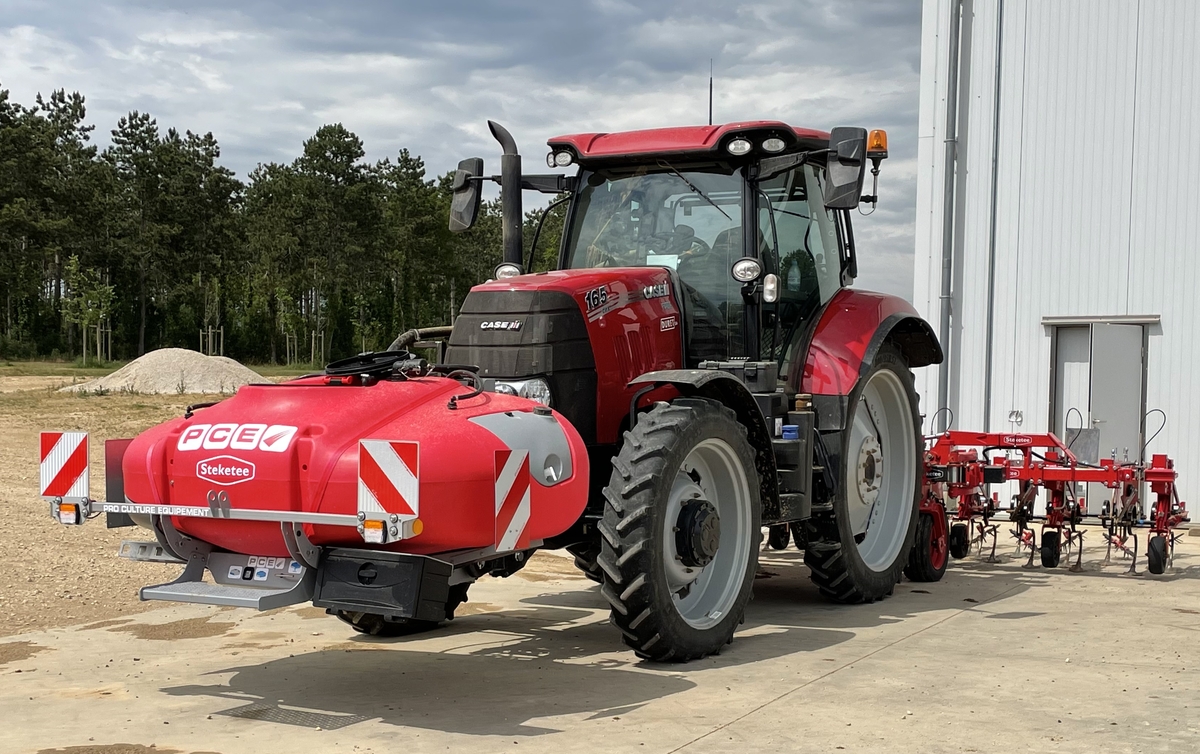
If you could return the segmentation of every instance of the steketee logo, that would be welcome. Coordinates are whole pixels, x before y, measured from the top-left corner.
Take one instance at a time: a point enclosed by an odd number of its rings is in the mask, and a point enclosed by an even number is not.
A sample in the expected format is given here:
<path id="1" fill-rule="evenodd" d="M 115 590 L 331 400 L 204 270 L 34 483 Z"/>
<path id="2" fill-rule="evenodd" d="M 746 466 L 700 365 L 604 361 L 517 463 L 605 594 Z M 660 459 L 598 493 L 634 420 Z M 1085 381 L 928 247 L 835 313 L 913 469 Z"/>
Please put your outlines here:
<path id="1" fill-rule="evenodd" d="M 253 463 L 231 456 L 223 455 L 199 461 L 196 467 L 196 475 L 200 478 L 218 485 L 229 486 L 254 479 L 256 467 Z"/>

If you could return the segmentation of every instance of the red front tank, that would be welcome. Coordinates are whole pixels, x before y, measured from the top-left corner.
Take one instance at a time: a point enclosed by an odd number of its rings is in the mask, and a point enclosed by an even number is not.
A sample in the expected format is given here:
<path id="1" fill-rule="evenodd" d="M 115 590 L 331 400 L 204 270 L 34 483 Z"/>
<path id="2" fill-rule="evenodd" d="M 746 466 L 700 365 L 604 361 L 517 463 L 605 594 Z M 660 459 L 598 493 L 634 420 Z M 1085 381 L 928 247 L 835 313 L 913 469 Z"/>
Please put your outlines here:
<path id="1" fill-rule="evenodd" d="M 363 510 L 360 476 L 360 440 L 384 441 L 401 450 L 414 481 L 405 503 L 419 522 L 411 537 L 382 546 L 390 550 L 426 554 L 505 545 L 501 550 L 523 549 L 522 545 L 561 533 L 577 520 L 587 501 L 588 458 L 582 439 L 564 418 L 522 398 L 489 393 L 458 401 L 454 410 L 448 406 L 451 397 L 473 392 L 455 380 L 432 376 L 364 385 L 326 384 L 325 378 L 308 378 L 275 385 L 248 385 L 217 405 L 148 430 L 133 440 L 123 460 L 126 497 L 133 503 L 210 508 L 218 495 L 234 510 L 355 515 Z M 181 531 L 225 549 L 248 554 L 287 556 L 279 522 L 176 516 L 172 522 Z M 354 526 L 305 524 L 305 532 L 315 545 L 365 547 L 364 540 Z M 366 461 L 375 474 L 381 473 L 372 460 Z"/>

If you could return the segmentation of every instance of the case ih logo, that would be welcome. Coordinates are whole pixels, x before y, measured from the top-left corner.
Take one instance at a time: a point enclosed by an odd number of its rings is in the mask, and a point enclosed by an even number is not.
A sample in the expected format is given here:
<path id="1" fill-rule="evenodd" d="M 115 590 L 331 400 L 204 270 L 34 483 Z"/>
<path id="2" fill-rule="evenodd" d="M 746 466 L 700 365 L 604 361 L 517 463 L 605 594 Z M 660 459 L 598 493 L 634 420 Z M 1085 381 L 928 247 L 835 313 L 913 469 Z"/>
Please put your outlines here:
<path id="1" fill-rule="evenodd" d="M 1033 439 L 1029 436 L 1015 435 L 1004 435 L 1002 438 L 1002 442 L 1007 445 L 1019 446 L 1030 445 L 1033 443 Z"/>
<path id="2" fill-rule="evenodd" d="M 255 477 L 255 464 L 232 456 L 223 455 L 199 461 L 196 467 L 196 473 L 197 477 L 218 485 L 228 486 L 251 480 Z"/>
<path id="3" fill-rule="evenodd" d="M 654 298 L 667 296 L 669 291 L 667 283 L 664 282 L 643 287 L 643 294 L 646 299 L 650 299 Z"/>
<path id="4" fill-rule="evenodd" d="M 480 330 L 520 331 L 522 324 L 522 320 L 503 320 L 501 321 L 484 321 L 480 323 Z"/>
<path id="5" fill-rule="evenodd" d="M 297 427 L 288 425 L 245 424 L 222 423 L 220 424 L 196 424 L 189 427 L 180 435 L 177 445 L 179 451 L 234 449 L 248 451 L 254 450 L 281 453 L 286 451 L 297 431 Z"/>

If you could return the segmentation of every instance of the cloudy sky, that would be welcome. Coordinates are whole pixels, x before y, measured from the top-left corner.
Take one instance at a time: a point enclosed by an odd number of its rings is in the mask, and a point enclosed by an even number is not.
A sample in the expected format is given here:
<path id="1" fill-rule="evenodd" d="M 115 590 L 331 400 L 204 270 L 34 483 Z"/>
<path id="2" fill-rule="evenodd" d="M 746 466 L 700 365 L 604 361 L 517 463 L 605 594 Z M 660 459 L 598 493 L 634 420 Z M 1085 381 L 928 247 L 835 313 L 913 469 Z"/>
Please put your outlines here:
<path id="1" fill-rule="evenodd" d="M 30 105 L 35 94 L 63 87 L 86 95 L 96 142 L 104 147 L 117 118 L 133 109 L 151 113 L 161 126 L 215 134 L 222 146 L 222 162 L 243 177 L 259 162 L 292 160 L 307 137 L 323 124 L 340 122 L 363 138 L 370 159 L 381 159 L 404 147 L 424 157 L 432 175 L 450 169 L 463 156 L 481 156 L 494 165 L 499 152 L 484 126 L 488 117 L 507 125 L 533 167 L 542 164 L 547 138 L 560 133 L 633 129 L 706 122 L 709 58 L 715 71 L 714 117 L 717 122 L 762 118 L 821 128 L 844 125 L 889 129 L 891 158 L 884 164 L 879 211 L 855 221 L 860 250 L 860 286 L 911 297 L 920 21 L 920 0 L 775 0 L 735 3 L 717 0 L 602 0 L 470 2 L 221 2 L 189 3 L 4 0 L 0 5 L 0 83 L 16 101 Z"/>

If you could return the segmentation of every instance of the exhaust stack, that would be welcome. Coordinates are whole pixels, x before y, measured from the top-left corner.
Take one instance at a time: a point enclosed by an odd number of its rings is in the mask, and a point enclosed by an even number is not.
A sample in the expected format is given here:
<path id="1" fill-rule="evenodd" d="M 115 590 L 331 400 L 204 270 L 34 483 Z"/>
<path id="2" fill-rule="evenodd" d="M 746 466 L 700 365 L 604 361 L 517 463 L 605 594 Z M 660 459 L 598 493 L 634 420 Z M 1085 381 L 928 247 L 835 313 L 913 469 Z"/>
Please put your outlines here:
<path id="1" fill-rule="evenodd" d="M 501 190 L 503 245 L 503 262 L 515 265 L 523 270 L 523 249 L 522 228 L 523 218 L 521 182 L 522 178 L 521 160 L 515 141 L 506 128 L 489 119 L 488 124 L 491 133 L 504 150 L 501 159 Z"/>

